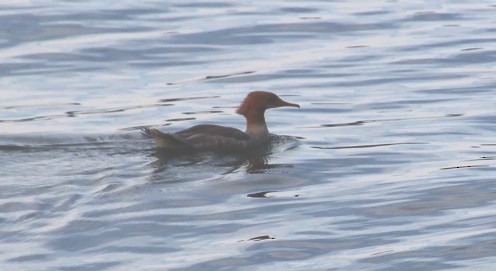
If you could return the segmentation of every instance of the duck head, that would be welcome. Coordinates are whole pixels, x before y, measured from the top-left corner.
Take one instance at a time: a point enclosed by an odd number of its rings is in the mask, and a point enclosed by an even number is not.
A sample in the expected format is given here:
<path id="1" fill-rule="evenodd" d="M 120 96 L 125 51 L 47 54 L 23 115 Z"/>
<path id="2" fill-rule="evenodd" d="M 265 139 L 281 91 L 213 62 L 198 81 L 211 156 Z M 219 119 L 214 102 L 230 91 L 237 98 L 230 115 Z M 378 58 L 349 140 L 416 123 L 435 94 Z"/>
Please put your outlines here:
<path id="1" fill-rule="evenodd" d="M 297 104 L 291 103 L 284 101 L 275 94 L 270 92 L 260 91 L 256 91 L 248 94 L 237 110 L 237 113 L 244 116 L 247 122 L 246 129 L 246 133 L 253 137 L 258 138 L 269 138 L 269 132 L 265 120 L 264 114 L 266 110 L 271 108 L 286 107 L 301 107 Z"/>
<path id="2" fill-rule="evenodd" d="M 255 91 L 249 93 L 239 107 L 236 112 L 241 115 L 248 117 L 251 115 L 256 114 L 264 113 L 266 109 L 282 107 L 296 107 L 300 108 L 299 104 L 291 103 L 287 102 L 281 99 L 280 97 L 273 93 L 264 91 Z"/>

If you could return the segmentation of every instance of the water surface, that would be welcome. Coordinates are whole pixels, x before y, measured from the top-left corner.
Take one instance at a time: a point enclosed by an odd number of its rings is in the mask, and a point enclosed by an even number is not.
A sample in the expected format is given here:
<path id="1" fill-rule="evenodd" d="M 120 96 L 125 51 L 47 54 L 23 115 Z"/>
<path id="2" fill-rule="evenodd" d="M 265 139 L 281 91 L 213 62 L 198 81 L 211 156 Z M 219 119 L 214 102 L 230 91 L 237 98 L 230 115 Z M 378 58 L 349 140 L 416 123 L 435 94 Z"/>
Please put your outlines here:
<path id="1" fill-rule="evenodd" d="M 494 112 L 496 81 L 496 7 L 492 1 L 464 2 L 377 1 L 369 3 L 318 1 L 275 1 L 243 4 L 236 1 L 140 1 L 85 3 L 77 1 L 3 1 L 0 5 L 0 198 L 0 266 L 2 270 L 450 270 L 493 270 L 496 265 L 496 187 L 495 182 L 496 134 Z M 302 108 L 279 108 L 266 113 L 271 132 L 299 138 L 277 142 L 268 152 L 222 157 L 208 154 L 183 158 L 157 156 L 152 141 L 139 132 L 140 127 L 154 127 L 173 132 L 202 122 L 244 128 L 244 121 L 234 110 L 250 90 L 272 90 L 286 100 L 299 103 Z"/>

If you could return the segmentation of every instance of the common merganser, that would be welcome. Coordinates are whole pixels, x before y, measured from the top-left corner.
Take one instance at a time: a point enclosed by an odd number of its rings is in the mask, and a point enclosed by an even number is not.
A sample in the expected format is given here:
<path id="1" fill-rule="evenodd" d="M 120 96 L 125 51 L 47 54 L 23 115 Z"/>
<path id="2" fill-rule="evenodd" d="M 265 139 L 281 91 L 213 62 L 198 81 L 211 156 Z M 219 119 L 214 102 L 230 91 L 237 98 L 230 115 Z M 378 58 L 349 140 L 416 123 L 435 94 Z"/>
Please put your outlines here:
<path id="1" fill-rule="evenodd" d="M 300 107 L 298 104 L 286 102 L 273 93 L 264 91 L 255 91 L 248 94 L 235 113 L 237 113 L 245 117 L 246 121 L 246 132 L 234 128 L 216 125 L 207 124 L 197 125 L 190 128 L 173 133 L 165 133 L 153 128 L 144 128 L 143 131 L 154 139 L 158 150 L 177 153 L 188 152 L 202 152 L 207 151 L 237 153 L 244 152 L 263 145 L 270 141 L 270 134 L 265 119 L 264 114 L 266 109 L 282 107 Z"/>

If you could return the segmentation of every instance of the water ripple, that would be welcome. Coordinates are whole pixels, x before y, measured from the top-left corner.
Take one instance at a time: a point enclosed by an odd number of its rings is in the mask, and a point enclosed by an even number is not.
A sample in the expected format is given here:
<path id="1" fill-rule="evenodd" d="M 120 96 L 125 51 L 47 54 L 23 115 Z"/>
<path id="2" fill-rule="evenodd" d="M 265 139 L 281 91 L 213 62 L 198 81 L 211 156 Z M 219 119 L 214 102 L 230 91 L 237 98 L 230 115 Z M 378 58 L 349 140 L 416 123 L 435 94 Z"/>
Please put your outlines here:
<path id="1" fill-rule="evenodd" d="M 0 75 L 3 84 L 0 93 L 0 240 L 0 265 L 2 270 L 427 270 L 492 270 L 495 265 L 495 192 L 494 178 L 496 153 L 494 103 L 496 79 L 494 75 L 496 30 L 494 26 L 494 4 L 490 1 L 469 2 L 430 2 L 278 1 L 247 3 L 228 1 L 120 1 L 118 6 L 105 2 L 48 1 L 42 2 L 4 0 L 0 5 Z M 301 105 L 301 110 L 272 109 L 265 116 L 271 132 L 279 135 L 270 148 L 236 156 L 203 155 L 179 157 L 156 152 L 153 141 L 138 132 L 146 126 L 174 132 L 203 122 L 245 129 L 245 121 L 234 111 L 249 91 L 267 89 Z"/>

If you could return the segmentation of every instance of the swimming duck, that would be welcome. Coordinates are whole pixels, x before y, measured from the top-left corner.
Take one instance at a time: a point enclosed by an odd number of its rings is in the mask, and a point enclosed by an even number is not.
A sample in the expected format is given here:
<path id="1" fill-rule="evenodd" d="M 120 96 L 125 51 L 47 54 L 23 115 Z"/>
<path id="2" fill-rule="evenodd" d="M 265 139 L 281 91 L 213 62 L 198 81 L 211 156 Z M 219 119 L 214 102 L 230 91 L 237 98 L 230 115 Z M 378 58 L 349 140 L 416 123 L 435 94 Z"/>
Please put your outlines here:
<path id="1" fill-rule="evenodd" d="M 153 128 L 146 128 L 142 130 L 153 138 L 158 149 L 162 151 L 178 153 L 187 152 L 202 152 L 207 151 L 237 153 L 244 152 L 268 143 L 270 140 L 270 134 L 265 119 L 264 114 L 267 109 L 282 107 L 301 107 L 297 104 L 284 101 L 274 93 L 263 91 L 255 91 L 249 93 L 235 112 L 245 117 L 246 121 L 246 131 L 244 132 L 235 128 L 209 124 L 196 125 L 190 128 L 173 133 L 165 133 Z"/>

